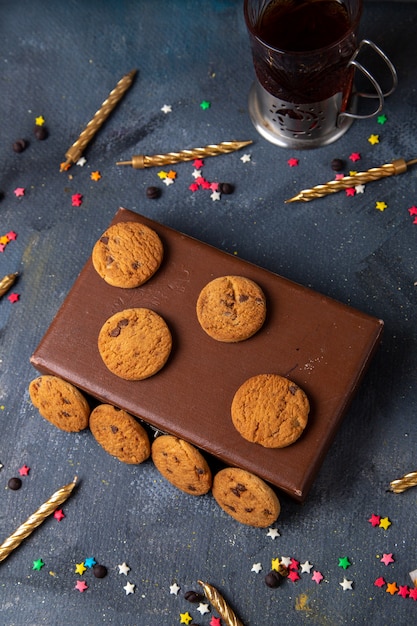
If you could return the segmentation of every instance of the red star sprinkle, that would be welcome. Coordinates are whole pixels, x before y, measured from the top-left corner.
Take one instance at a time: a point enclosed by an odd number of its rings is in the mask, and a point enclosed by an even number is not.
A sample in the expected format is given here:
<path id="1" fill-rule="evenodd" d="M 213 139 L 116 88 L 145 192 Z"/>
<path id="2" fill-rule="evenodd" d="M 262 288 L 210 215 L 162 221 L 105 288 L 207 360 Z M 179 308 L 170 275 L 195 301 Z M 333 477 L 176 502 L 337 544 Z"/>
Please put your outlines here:
<path id="1" fill-rule="evenodd" d="M 299 561 L 293 558 L 291 558 L 291 561 L 289 567 L 290 570 L 298 570 L 299 566 Z"/>
<path id="2" fill-rule="evenodd" d="M 417 215 L 417 207 L 415 206 L 413 206 L 409 208 L 408 211 L 410 215 L 410 216 Z"/>
<path id="3" fill-rule="evenodd" d="M 23 197 L 25 193 L 25 188 L 19 187 L 14 190 L 15 197 Z"/>
<path id="4" fill-rule="evenodd" d="M 198 190 L 199 189 L 199 185 L 195 182 L 196 183 L 193 183 L 189 185 L 189 189 L 194 192 Z"/>
<path id="5" fill-rule="evenodd" d="M 397 596 L 398 594 L 404 598 L 405 598 L 409 595 L 410 591 L 408 586 L 406 585 L 400 586 L 402 585 L 400 585 Z"/>
<path id="6" fill-rule="evenodd" d="M 194 159 L 193 165 L 195 169 L 199 169 L 203 167 L 204 165 L 204 161 L 200 159 L 196 159 L 195 161 Z"/>
<path id="7" fill-rule="evenodd" d="M 384 586 L 386 583 L 386 582 L 383 577 L 380 577 L 376 579 L 374 583 L 375 586 L 380 587 Z"/>
<path id="8" fill-rule="evenodd" d="M 354 187 L 350 187 L 345 189 L 346 195 L 347 196 L 354 196 L 356 192 Z"/>
<path id="9" fill-rule="evenodd" d="M 7 298 L 12 304 L 16 303 L 19 299 L 19 294 L 15 293 L 11 293 L 11 294 L 7 296 Z"/>
<path id="10" fill-rule="evenodd" d="M 200 176 L 194 181 L 199 185 L 203 185 L 202 184 L 207 181 L 206 180 L 204 177 Z"/>
<path id="11" fill-rule="evenodd" d="M 413 224 L 417 224 L 417 217 L 413 220 Z"/>
<path id="12" fill-rule="evenodd" d="M 210 622 L 209 626 L 221 626 L 221 619 L 217 617 L 212 617 Z"/>
<path id="13" fill-rule="evenodd" d="M 380 516 L 374 514 L 372 514 L 371 518 L 368 520 L 372 525 L 374 527 L 380 526 L 379 525 L 381 518 Z"/>
<path id="14" fill-rule="evenodd" d="M 295 582 L 300 579 L 298 572 L 294 571 L 290 571 L 288 575 L 288 578 L 293 582 Z"/>
<path id="15" fill-rule="evenodd" d="M 80 580 L 78 581 L 77 581 L 75 586 L 74 589 L 75 589 L 82 593 L 83 592 L 88 588 L 87 583 L 86 585 L 85 581 Z"/>
<path id="16" fill-rule="evenodd" d="M 356 152 L 353 152 L 349 157 L 349 159 L 353 162 L 355 162 L 361 159 L 361 157 L 360 153 Z"/>
<path id="17" fill-rule="evenodd" d="M 59 523 L 65 516 L 65 514 L 64 514 L 62 509 L 57 509 L 54 513 L 54 517 Z"/>
<path id="18" fill-rule="evenodd" d="M 409 597 L 415 601 L 417 600 L 417 588 L 411 588 L 409 592 Z"/>
<path id="19" fill-rule="evenodd" d="M 17 236 L 17 234 L 13 231 L 8 231 L 10 232 L 6 233 L 6 237 L 7 237 L 9 241 L 16 240 Z"/>
<path id="20" fill-rule="evenodd" d="M 210 189 L 211 187 L 211 183 L 209 181 L 205 180 L 203 180 L 203 182 L 201 184 L 202 188 L 205 189 Z"/>
<path id="21" fill-rule="evenodd" d="M 299 160 L 295 158 L 290 158 L 287 162 L 290 167 L 294 167 L 299 165 Z"/>
<path id="22" fill-rule="evenodd" d="M 73 194 L 71 198 L 72 202 L 72 206 L 74 206 L 78 207 L 82 205 L 83 198 L 82 194 L 78 193 L 77 194 Z"/>
<path id="23" fill-rule="evenodd" d="M 21 476 L 28 476 L 30 469 L 27 465 L 23 465 L 18 471 Z"/>

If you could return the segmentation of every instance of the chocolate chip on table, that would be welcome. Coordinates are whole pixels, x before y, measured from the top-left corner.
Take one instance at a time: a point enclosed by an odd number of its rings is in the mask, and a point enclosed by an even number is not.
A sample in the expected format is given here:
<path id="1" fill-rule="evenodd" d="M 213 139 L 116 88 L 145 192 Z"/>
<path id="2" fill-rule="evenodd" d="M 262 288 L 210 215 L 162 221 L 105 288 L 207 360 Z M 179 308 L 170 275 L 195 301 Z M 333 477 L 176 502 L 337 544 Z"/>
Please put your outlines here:
<path id="1" fill-rule="evenodd" d="M 234 186 L 233 185 L 229 183 L 224 182 L 219 184 L 219 190 L 221 194 L 224 194 L 229 195 L 227 194 L 232 194 L 234 190 Z"/>
<path id="2" fill-rule="evenodd" d="M 47 127 L 43 126 L 35 126 L 34 131 L 33 131 L 36 138 L 37 139 L 42 141 L 43 140 L 47 139 L 48 135 Z"/>
<path id="3" fill-rule="evenodd" d="M 151 199 L 155 199 L 159 198 L 161 194 L 161 190 L 158 187 L 154 186 L 149 186 L 146 190 L 146 194 L 147 198 Z"/>
<path id="4" fill-rule="evenodd" d="M 193 603 L 199 603 L 203 601 L 205 597 L 201 594 L 192 590 L 191 590 L 184 593 L 184 597 L 188 602 Z"/>
<path id="5" fill-rule="evenodd" d="M 108 569 L 104 566 L 99 564 L 95 564 L 93 567 L 93 573 L 96 578 L 104 578 L 107 574 Z"/>
<path id="6" fill-rule="evenodd" d="M 19 153 L 23 152 L 27 147 L 28 146 L 28 142 L 24 139 L 19 139 L 14 142 L 12 147 L 13 147 L 14 152 Z"/>
<path id="7" fill-rule="evenodd" d="M 20 478 L 16 477 L 13 477 L 9 479 L 8 484 L 9 489 L 14 490 L 19 490 L 22 485 L 22 481 Z"/>
<path id="8" fill-rule="evenodd" d="M 265 577 L 265 583 L 268 587 L 273 588 L 277 588 L 281 583 L 282 578 L 280 574 L 272 569 Z"/>
<path id="9" fill-rule="evenodd" d="M 336 158 L 332 160 L 331 165 L 332 170 L 338 172 L 342 170 L 343 170 L 345 163 L 344 165 L 344 161 L 338 158 Z"/>

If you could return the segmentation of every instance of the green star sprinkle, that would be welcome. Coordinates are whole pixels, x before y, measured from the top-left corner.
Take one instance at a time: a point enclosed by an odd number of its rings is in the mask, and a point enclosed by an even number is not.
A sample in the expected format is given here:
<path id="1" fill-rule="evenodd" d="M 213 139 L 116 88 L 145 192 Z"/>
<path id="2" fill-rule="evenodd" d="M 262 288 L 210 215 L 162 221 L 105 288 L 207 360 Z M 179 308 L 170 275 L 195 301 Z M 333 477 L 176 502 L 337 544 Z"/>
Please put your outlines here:
<path id="1" fill-rule="evenodd" d="M 204 100 L 200 103 L 200 107 L 202 110 L 206 110 L 210 108 L 211 104 L 209 101 Z"/>
<path id="2" fill-rule="evenodd" d="M 386 115 L 384 114 L 383 114 L 377 117 L 377 123 L 381 124 L 382 125 L 386 123 L 387 119 Z"/>
<path id="3" fill-rule="evenodd" d="M 342 557 L 344 558 L 339 558 L 339 561 L 338 566 L 341 567 L 346 570 L 351 564 L 351 563 L 348 558 L 349 557 Z"/>
<path id="4" fill-rule="evenodd" d="M 34 561 L 33 560 L 33 565 L 32 569 L 38 571 L 42 570 L 40 569 L 46 564 L 41 560 L 43 559 L 38 559 Z"/>

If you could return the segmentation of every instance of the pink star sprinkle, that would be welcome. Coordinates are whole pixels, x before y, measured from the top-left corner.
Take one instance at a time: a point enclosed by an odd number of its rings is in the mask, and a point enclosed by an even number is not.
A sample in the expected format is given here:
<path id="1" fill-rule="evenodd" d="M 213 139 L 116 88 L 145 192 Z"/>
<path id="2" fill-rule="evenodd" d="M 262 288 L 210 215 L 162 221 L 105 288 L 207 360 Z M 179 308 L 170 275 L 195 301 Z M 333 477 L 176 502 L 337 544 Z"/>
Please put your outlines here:
<path id="1" fill-rule="evenodd" d="M 349 159 L 353 162 L 355 162 L 361 159 L 361 157 L 360 153 L 356 152 L 353 152 L 349 157 Z"/>
<path id="2" fill-rule="evenodd" d="M 78 581 L 77 581 L 75 586 L 74 589 L 75 589 L 82 593 L 83 592 L 88 588 L 87 583 L 86 585 L 85 581 L 80 580 Z"/>
<path id="3" fill-rule="evenodd" d="M 397 595 L 399 595 L 405 598 L 409 595 L 410 591 L 408 586 L 406 585 L 400 586 L 402 585 L 400 585 Z"/>
<path id="4" fill-rule="evenodd" d="M 386 582 L 383 577 L 380 577 L 376 579 L 374 583 L 375 586 L 380 587 L 384 586 L 386 583 Z"/>
<path id="5" fill-rule="evenodd" d="M 7 298 L 12 304 L 16 303 L 19 299 L 19 294 L 15 293 L 13 293 L 9 295 L 8 294 Z"/>
<path id="6" fill-rule="evenodd" d="M 17 234 L 13 231 L 8 231 L 10 232 L 6 233 L 6 237 L 7 237 L 9 241 L 16 240 L 17 236 Z"/>
<path id="7" fill-rule="evenodd" d="M 340 180 L 344 178 L 344 174 L 340 173 L 335 175 L 335 180 Z"/>
<path id="8" fill-rule="evenodd" d="M 199 169 L 203 167 L 204 165 L 204 161 L 200 159 L 196 159 L 195 161 L 194 159 L 193 165 L 195 169 Z"/>
<path id="9" fill-rule="evenodd" d="M 18 197 L 23 197 L 25 193 L 25 188 L 21 187 L 17 187 L 14 191 L 15 196 Z"/>
<path id="10" fill-rule="evenodd" d="M 3 253 L 6 246 L 6 244 L 2 243 L 0 243 L 0 252 Z"/>
<path id="11" fill-rule="evenodd" d="M 346 196 L 350 197 L 355 195 L 356 191 L 354 187 L 350 187 L 345 189 L 346 195 Z"/>
<path id="12" fill-rule="evenodd" d="M 372 514 L 371 518 L 368 520 L 372 525 L 374 527 L 380 526 L 379 525 L 381 518 L 380 516 L 374 514 Z"/>
<path id="13" fill-rule="evenodd" d="M 65 514 L 64 514 L 62 509 L 57 509 L 54 513 L 54 517 L 58 522 L 62 521 L 63 518 L 65 518 Z"/>
<path id="14" fill-rule="evenodd" d="M 312 580 L 318 584 L 322 581 L 324 577 L 323 576 L 319 571 L 314 571 L 312 578 Z"/>
<path id="15" fill-rule="evenodd" d="M 18 471 L 21 476 L 28 476 L 30 469 L 27 465 L 23 465 Z"/>
<path id="16" fill-rule="evenodd" d="M 291 581 L 295 583 L 296 581 L 300 579 L 298 572 L 294 571 L 290 571 L 288 575 L 288 577 Z"/>
<path id="17" fill-rule="evenodd" d="M 72 206 L 78 207 L 82 205 L 83 198 L 82 194 L 78 193 L 74 194 L 73 194 L 71 198 L 72 202 Z"/>
<path id="18" fill-rule="evenodd" d="M 387 566 L 391 563 L 395 562 L 394 561 L 392 554 L 393 553 L 386 554 L 384 553 L 382 558 L 379 560 Z"/>
<path id="19" fill-rule="evenodd" d="M 290 158 L 287 162 L 290 167 L 295 167 L 299 165 L 299 160 L 295 158 Z"/>

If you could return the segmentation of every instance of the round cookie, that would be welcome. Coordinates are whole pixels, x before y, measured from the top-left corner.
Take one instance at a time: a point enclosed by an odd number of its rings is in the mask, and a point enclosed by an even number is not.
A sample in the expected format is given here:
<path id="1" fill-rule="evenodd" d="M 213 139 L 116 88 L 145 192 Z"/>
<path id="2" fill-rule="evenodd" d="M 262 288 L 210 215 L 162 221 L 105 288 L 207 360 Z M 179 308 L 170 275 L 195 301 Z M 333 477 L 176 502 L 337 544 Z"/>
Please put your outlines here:
<path id="1" fill-rule="evenodd" d="M 280 513 L 280 503 L 274 491 L 262 479 L 251 473 L 238 468 L 225 468 L 216 474 L 213 481 L 212 493 L 219 506 L 234 519 L 244 524 L 261 528 L 270 526 L 278 517 Z"/>
<path id="2" fill-rule="evenodd" d="M 119 377 L 128 380 L 142 380 L 155 374 L 164 366 L 169 356 L 172 345 L 172 338 L 169 328 L 161 316 L 152 310 L 145 308 L 131 308 L 119 312 L 110 317 L 101 328 L 98 339 L 98 348 L 102 359 L 109 370 Z"/>
<path id="3" fill-rule="evenodd" d="M 206 461 L 197 448 L 183 440 L 171 435 L 161 435 L 155 439 L 152 445 L 152 459 L 159 472 L 173 485 L 183 491 L 191 495 L 201 495 L 205 494 L 210 490 L 212 483 L 212 476 L 211 471 Z"/>
<path id="4" fill-rule="evenodd" d="M 143 284 L 158 270 L 163 258 L 163 245 L 156 232 L 143 224 L 136 222 L 119 222 L 109 227 L 95 244 L 92 253 L 92 263 L 98 274 L 110 285 L 123 288 L 134 288 Z"/>
<path id="5" fill-rule="evenodd" d="M 67 432 L 77 432 L 87 428 L 90 412 L 89 404 L 83 395 L 78 389 L 68 382 L 58 377 L 50 375 L 42 375 L 31 381 L 29 385 L 29 393 L 31 401 L 43 417 L 58 428 Z"/>
<path id="6" fill-rule="evenodd" d="M 266 302 L 264 294 L 260 287 L 253 280 L 240 276 L 222 276 L 211 281 L 201 290 L 197 302 L 196 309 L 198 321 L 205 332 L 215 340 L 223 342 L 239 342 L 247 339 L 256 333 L 262 326 L 265 320 L 266 312 Z"/>
<path id="7" fill-rule="evenodd" d="M 125 411 L 108 404 L 103 404 L 97 406 L 91 413 L 89 421 L 90 430 L 98 443 L 111 455 L 128 464 L 139 464 L 149 458 L 150 454 L 150 444 L 147 432 L 135 418 Z"/>
<path id="8" fill-rule="evenodd" d="M 309 410 L 309 401 L 304 391 L 287 378 L 274 374 L 261 374 L 246 380 L 236 392 L 231 405 L 231 415 L 234 426 L 245 439 L 251 442 L 257 443 L 267 448 L 281 448 L 290 445 L 299 438 L 307 425 Z"/>

